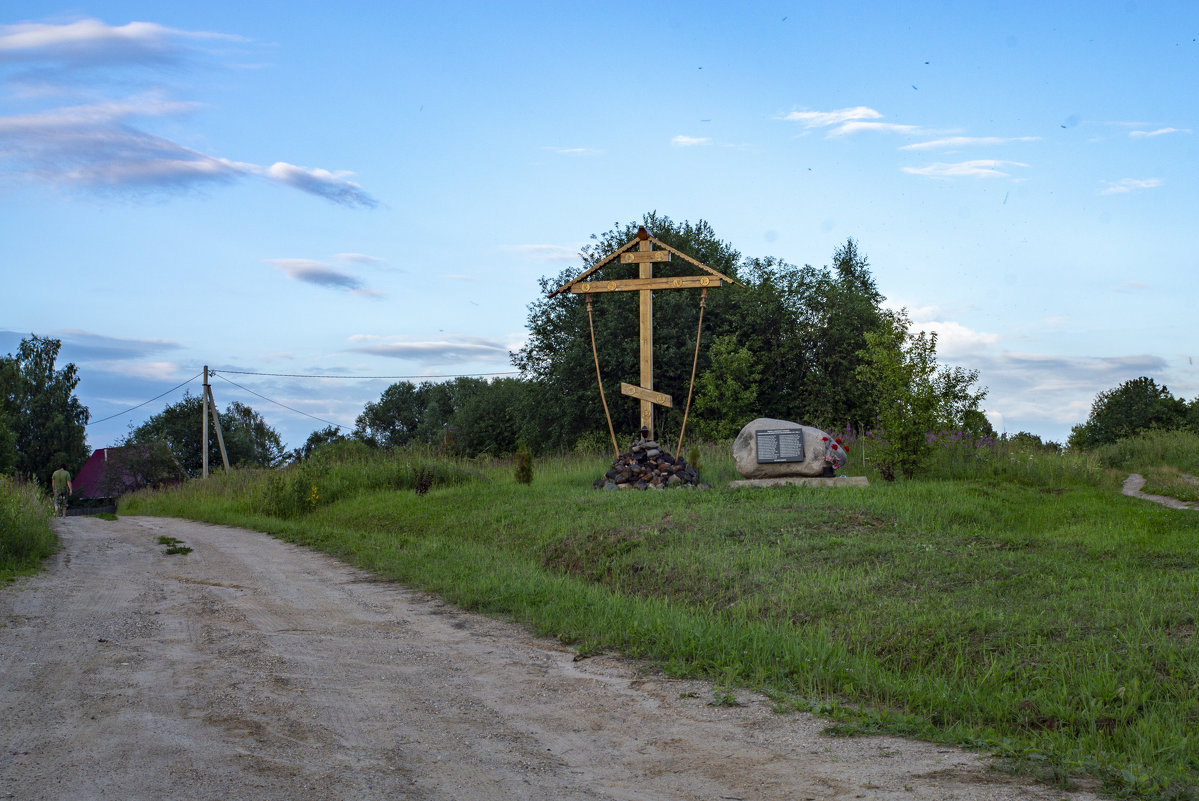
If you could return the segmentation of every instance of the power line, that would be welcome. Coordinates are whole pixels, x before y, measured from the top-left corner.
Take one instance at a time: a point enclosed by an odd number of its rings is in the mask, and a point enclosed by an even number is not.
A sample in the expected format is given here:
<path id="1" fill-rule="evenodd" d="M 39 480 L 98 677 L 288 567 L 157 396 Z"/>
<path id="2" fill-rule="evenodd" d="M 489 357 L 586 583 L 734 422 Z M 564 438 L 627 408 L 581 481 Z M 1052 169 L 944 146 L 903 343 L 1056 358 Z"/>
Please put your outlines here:
<path id="1" fill-rule="evenodd" d="M 262 399 L 294 412 L 334 427 L 341 429 L 348 427 L 320 418 L 289 406 L 245 387 L 213 371 L 209 372 L 210 377 L 215 376 L 220 378 L 228 383 Z"/>
<path id="2" fill-rule="evenodd" d="M 154 398 L 148 400 L 133 407 L 101 419 L 89 422 L 85 425 L 89 426 L 104 422 L 126 414 L 159 399 L 200 378 L 202 374 L 198 374 L 184 382 Z"/>
<path id="3" fill-rule="evenodd" d="M 400 380 L 423 379 L 429 380 L 474 377 L 487 377 L 513 375 L 521 374 L 521 371 L 515 371 L 450 375 L 433 375 L 369 376 L 322 374 L 286 374 L 246 371 L 222 370 L 210 370 L 210 375 L 220 373 L 261 376 L 299 378 L 344 379 L 369 380 Z"/>
<path id="4" fill-rule="evenodd" d="M 217 376 L 247 392 L 296 413 L 341 429 L 347 427 L 323 419 L 291 407 L 255 392 L 224 377 L 221 373 L 258 376 L 298 378 L 369 380 L 402 380 L 423 379 L 427 380 L 518 375 L 522 371 L 514 371 L 431 376 L 426 375 L 377 376 L 301 374 L 287 374 L 247 371 L 223 370 L 209 370 L 210 376 Z M 174 392 L 201 377 L 202 373 L 197 375 L 155 397 L 120 412 L 98 420 L 90 421 L 87 426 L 99 424 L 127 414 Z"/>

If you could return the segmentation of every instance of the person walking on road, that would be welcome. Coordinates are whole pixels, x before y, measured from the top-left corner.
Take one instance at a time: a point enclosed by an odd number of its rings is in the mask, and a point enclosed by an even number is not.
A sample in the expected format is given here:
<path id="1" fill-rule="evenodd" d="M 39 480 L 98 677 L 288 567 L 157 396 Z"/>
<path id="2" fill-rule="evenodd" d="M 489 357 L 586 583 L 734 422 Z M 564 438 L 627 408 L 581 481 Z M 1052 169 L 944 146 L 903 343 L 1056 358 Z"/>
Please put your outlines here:
<path id="1" fill-rule="evenodd" d="M 55 513 L 60 517 L 65 518 L 67 506 L 68 497 L 73 490 L 71 476 L 67 470 L 65 464 L 60 464 L 59 468 L 52 474 L 51 480 Z"/>

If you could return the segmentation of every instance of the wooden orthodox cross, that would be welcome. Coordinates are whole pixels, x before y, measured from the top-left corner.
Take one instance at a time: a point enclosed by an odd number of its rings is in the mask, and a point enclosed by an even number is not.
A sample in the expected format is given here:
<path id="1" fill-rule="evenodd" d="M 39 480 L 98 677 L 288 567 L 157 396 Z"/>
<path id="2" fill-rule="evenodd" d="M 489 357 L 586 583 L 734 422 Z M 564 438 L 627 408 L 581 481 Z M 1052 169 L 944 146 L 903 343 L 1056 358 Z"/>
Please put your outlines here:
<path id="1" fill-rule="evenodd" d="M 649 234 L 644 227 L 640 227 L 635 238 L 602 259 L 575 279 L 552 292 L 549 298 L 564 292 L 587 295 L 590 306 L 590 295 L 623 291 L 637 291 L 639 296 L 640 385 L 621 384 L 621 393 L 640 400 L 641 427 L 648 430 L 649 439 L 654 439 L 653 408 L 655 404 L 670 408 L 673 402 L 670 395 L 653 390 L 653 355 L 652 296 L 654 291 L 693 288 L 707 289 L 720 287 L 721 283 L 740 283 L 662 242 Z M 654 278 L 653 264 L 670 262 L 673 255 L 703 270 L 707 274 Z M 618 280 L 587 280 L 601 269 L 618 260 L 622 264 L 638 264 L 639 278 Z"/>

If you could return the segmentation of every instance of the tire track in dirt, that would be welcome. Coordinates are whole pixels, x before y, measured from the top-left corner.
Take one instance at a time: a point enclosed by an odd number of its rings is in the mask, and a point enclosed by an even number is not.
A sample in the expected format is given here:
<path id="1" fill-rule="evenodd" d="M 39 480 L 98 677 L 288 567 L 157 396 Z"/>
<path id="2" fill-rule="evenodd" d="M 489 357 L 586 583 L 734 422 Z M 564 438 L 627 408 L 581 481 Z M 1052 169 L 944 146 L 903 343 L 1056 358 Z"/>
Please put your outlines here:
<path id="1" fill-rule="evenodd" d="M 988 769 L 978 756 L 955 749 L 889 737 L 829 738 L 819 734 L 826 724 L 809 715 L 775 715 L 764 698 L 742 693 L 743 707 L 710 707 L 713 687 L 700 682 L 670 680 L 630 661 L 605 655 L 574 663 L 574 650 L 531 636 L 513 624 L 470 614 L 314 553 L 254 532 L 171 519 L 125 518 L 115 522 L 77 517 L 55 522 L 63 546 L 46 571 L 0 593 L 0 797 L 61 801 L 83 799 L 417 799 L 570 801 L 676 799 L 1008 799 L 1089 801 L 1096 796 L 1031 784 Z M 194 549 L 189 555 L 165 556 L 158 535 L 176 536 Z"/>

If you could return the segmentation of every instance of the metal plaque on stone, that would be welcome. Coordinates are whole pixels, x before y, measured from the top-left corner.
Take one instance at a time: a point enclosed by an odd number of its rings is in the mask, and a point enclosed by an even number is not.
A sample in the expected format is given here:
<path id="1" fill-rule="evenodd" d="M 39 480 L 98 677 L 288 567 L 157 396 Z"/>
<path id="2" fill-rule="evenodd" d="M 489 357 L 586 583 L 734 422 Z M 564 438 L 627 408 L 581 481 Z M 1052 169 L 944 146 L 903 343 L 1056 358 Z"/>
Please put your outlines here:
<path id="1" fill-rule="evenodd" d="M 779 463 L 804 461 L 803 433 L 801 429 L 781 429 L 777 430 L 764 430 L 755 432 L 756 440 L 756 463 Z"/>

